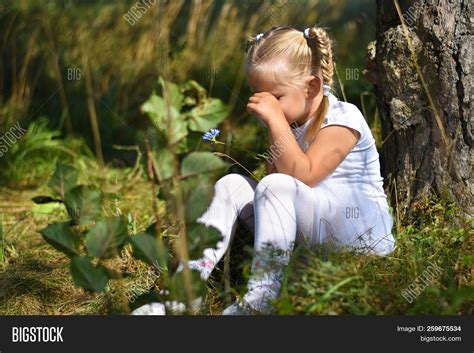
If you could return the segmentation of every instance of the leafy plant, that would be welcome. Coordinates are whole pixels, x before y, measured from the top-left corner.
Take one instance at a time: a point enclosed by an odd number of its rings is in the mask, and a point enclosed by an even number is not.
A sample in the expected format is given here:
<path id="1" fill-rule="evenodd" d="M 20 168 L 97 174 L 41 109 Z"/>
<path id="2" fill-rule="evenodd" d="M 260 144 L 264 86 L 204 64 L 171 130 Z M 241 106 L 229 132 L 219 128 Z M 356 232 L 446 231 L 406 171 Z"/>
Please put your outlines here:
<path id="1" fill-rule="evenodd" d="M 149 118 L 150 127 L 147 131 L 146 137 L 151 145 L 154 158 L 155 166 L 159 166 L 158 176 L 161 181 L 171 178 L 175 173 L 173 165 L 173 158 L 181 159 L 186 157 L 188 163 L 193 163 L 194 160 L 205 165 L 206 171 L 210 171 L 224 167 L 218 157 L 209 152 L 196 152 L 191 156 L 186 156 L 190 152 L 189 145 L 192 141 L 199 141 L 200 135 L 223 121 L 229 113 L 229 108 L 219 99 L 207 97 L 207 91 L 195 81 L 189 81 L 181 85 L 166 81 L 160 77 L 158 81 L 158 92 L 153 92 L 147 101 L 140 108 Z"/>
<path id="2" fill-rule="evenodd" d="M 142 110 L 149 118 L 152 128 L 147 131 L 147 138 L 152 147 L 151 151 L 160 189 L 159 197 L 166 202 L 168 215 L 177 215 L 180 201 L 186 206 L 184 211 L 186 228 L 190 234 L 195 234 L 192 228 L 200 226 L 193 221 L 205 211 L 209 203 L 213 185 L 210 175 L 228 166 L 225 162 L 214 153 L 206 151 L 189 151 L 189 141 L 199 141 L 203 133 L 224 120 L 229 112 L 228 107 L 219 99 L 208 97 L 206 90 L 195 81 L 189 81 L 181 85 L 166 81 L 160 77 L 158 81 L 158 95 L 155 91 L 142 106 Z M 178 203 L 176 197 L 183 197 Z M 189 252 L 195 252 L 192 246 Z M 196 243 L 190 240 L 190 244 Z"/>
<path id="3" fill-rule="evenodd" d="M 25 134 L 13 144 L 0 160 L 0 184 L 31 185 L 39 184 L 46 180 L 55 169 L 56 161 L 61 161 L 66 163 L 71 162 L 85 170 L 96 166 L 93 156 L 83 140 L 68 138 L 64 140 L 59 139 L 62 135 L 60 131 L 48 129 L 48 120 L 44 117 L 30 123 Z M 62 185 L 57 183 L 59 189 Z M 61 178 L 58 174 L 56 177 Z"/>
<path id="4" fill-rule="evenodd" d="M 157 244 L 152 225 L 145 233 L 134 236 L 128 235 L 127 222 L 121 217 L 102 217 L 103 197 L 102 192 L 93 186 L 83 185 L 75 185 L 79 179 L 79 173 L 74 167 L 59 163 L 48 184 L 55 196 L 38 196 L 32 199 L 36 203 L 42 204 L 53 202 L 60 202 L 66 207 L 70 220 L 63 222 L 50 224 L 40 232 L 44 240 L 57 250 L 63 253 L 70 258 L 70 272 L 75 285 L 91 292 L 99 292 L 104 290 L 109 280 L 122 278 L 124 274 L 118 273 L 105 265 L 103 261 L 120 256 L 121 251 L 126 244 L 130 242 L 135 257 L 150 265 L 166 262 L 169 256 L 169 252 L 161 253 L 157 250 Z"/>
<path id="5" fill-rule="evenodd" d="M 220 122 L 227 116 L 228 108 L 219 100 L 207 97 L 204 89 L 192 81 L 180 86 L 159 79 L 162 95 L 153 94 L 141 109 L 148 115 L 151 124 L 146 133 L 146 144 L 154 146 L 146 156 L 152 155 L 151 163 L 157 176 L 160 191 L 158 195 L 166 202 L 169 225 L 167 232 L 176 231 L 184 240 L 185 247 L 191 257 L 198 257 L 204 248 L 214 246 L 221 236 L 216 230 L 194 222 L 198 215 L 206 210 L 212 191 L 211 174 L 226 167 L 227 163 L 211 152 L 199 151 L 188 152 L 186 140 L 192 132 L 202 132 Z M 127 221 L 121 217 L 103 217 L 102 212 L 104 196 L 100 189 L 90 185 L 77 184 L 80 178 L 78 170 L 72 166 L 59 163 L 48 184 L 52 195 L 41 195 L 32 199 L 36 203 L 58 202 L 64 204 L 69 216 L 69 221 L 50 224 L 40 232 L 43 237 L 50 245 L 70 258 L 70 272 L 75 285 L 92 292 L 103 291 L 110 280 L 120 279 L 123 275 L 106 266 L 104 261 L 119 257 L 124 246 L 129 243 L 133 251 L 133 257 L 166 272 L 174 255 L 169 242 L 164 242 L 160 214 L 154 214 L 156 221 L 143 232 L 135 235 L 129 235 Z M 183 301 L 189 289 L 196 295 L 200 295 L 205 288 L 198 274 L 194 273 L 187 279 L 185 274 L 178 274 L 167 281 L 164 275 L 163 286 L 169 288 L 170 297 Z M 156 298 L 157 292 L 144 293 L 147 298 Z"/>
<path id="6" fill-rule="evenodd" d="M 103 264 L 102 260 L 118 255 L 128 239 L 127 224 L 120 217 L 100 219 L 102 206 L 102 193 L 94 187 L 85 185 L 76 185 L 80 173 L 73 167 L 59 162 L 48 184 L 57 198 L 46 196 L 36 196 L 33 201 L 40 204 L 52 202 L 59 202 L 64 204 L 70 217 L 70 221 L 50 224 L 40 232 L 46 242 L 70 258 L 70 269 L 73 280 L 76 285 L 90 291 L 101 291 L 105 289 L 109 279 L 115 279 L 114 272 Z"/>
<path id="7" fill-rule="evenodd" d="M 165 202 L 168 216 L 176 226 L 177 237 L 173 245 L 176 255 L 194 258 L 201 256 L 204 248 L 214 246 L 221 236 L 215 229 L 205 227 L 195 222 L 196 218 L 205 211 L 209 204 L 213 185 L 210 175 L 229 165 L 214 153 L 205 151 L 189 151 L 190 141 L 199 141 L 202 134 L 225 119 L 229 111 L 228 107 L 218 99 L 208 97 L 206 90 L 193 80 L 180 85 L 166 81 L 160 77 L 158 81 L 158 94 L 154 92 L 142 106 L 142 111 L 148 116 L 151 128 L 147 130 L 146 143 L 151 146 L 149 151 L 153 158 L 153 168 L 160 189 L 159 196 Z M 203 287 L 198 275 L 193 273 L 189 276 L 180 273 L 170 279 L 168 284 L 175 299 L 183 301 L 191 296 L 201 295 Z M 133 240 L 135 256 L 148 261 L 157 256 L 161 247 L 150 247 L 151 237 L 146 233 Z M 148 251 L 144 251 L 146 246 Z"/>
<path id="8" fill-rule="evenodd" d="M 4 220 L 0 219 L 0 265 L 3 265 L 5 261 L 5 257 L 4 242 L 3 225 L 3 221 Z"/>

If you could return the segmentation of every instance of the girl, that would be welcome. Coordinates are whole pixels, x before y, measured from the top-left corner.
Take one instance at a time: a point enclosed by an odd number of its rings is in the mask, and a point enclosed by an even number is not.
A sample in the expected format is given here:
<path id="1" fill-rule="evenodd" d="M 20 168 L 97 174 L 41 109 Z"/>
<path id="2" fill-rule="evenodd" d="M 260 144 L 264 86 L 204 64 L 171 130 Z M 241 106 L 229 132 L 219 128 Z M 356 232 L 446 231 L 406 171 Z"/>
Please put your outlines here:
<path id="1" fill-rule="evenodd" d="M 278 296 L 284 270 L 295 243 L 321 244 L 354 250 L 364 254 L 386 255 L 394 251 L 394 240 L 391 233 L 393 222 L 383 188 L 383 179 L 380 174 L 379 157 L 372 134 L 364 118 L 356 106 L 339 101 L 329 92 L 333 82 L 333 67 L 331 41 L 324 28 L 314 27 L 301 31 L 291 27 L 277 27 L 256 36 L 247 52 L 246 69 L 247 80 L 254 93 L 247 105 L 248 112 L 257 116 L 267 126 L 270 144 L 267 168 L 269 174 L 258 183 L 249 177 L 237 174 L 226 175 L 216 182 L 212 201 L 208 209 L 196 222 L 217 228 L 223 236 L 216 249 L 206 249 L 201 259 L 188 262 L 188 267 L 200 271 L 202 279 L 207 279 L 215 266 L 225 253 L 233 236 L 238 216 L 255 235 L 254 254 L 247 293 L 234 304 L 224 310 L 223 315 L 272 312 L 270 301 Z"/>

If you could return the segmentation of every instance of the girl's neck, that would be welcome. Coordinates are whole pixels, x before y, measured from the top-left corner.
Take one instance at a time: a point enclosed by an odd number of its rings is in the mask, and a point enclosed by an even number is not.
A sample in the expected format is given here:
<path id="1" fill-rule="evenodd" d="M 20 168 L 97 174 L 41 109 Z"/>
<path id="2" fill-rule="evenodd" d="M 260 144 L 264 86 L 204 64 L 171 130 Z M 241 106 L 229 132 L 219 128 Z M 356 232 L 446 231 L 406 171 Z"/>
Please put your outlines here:
<path id="1" fill-rule="evenodd" d="M 293 123 L 297 126 L 295 127 L 299 127 L 305 124 L 308 120 L 312 118 L 312 117 L 319 107 L 322 101 L 323 97 L 322 93 L 320 93 L 313 101 L 312 105 L 309 112 L 301 119 Z"/>

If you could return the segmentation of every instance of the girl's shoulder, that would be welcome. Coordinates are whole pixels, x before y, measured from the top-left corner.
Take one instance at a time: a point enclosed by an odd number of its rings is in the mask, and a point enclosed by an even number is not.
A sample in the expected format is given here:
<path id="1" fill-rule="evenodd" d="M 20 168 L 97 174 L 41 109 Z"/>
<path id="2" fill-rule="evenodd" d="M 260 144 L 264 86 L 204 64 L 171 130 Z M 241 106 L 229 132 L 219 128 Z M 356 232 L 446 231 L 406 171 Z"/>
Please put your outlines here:
<path id="1" fill-rule="evenodd" d="M 346 102 L 338 100 L 334 95 L 330 95 L 329 100 L 329 108 L 326 117 L 329 120 L 355 120 L 359 121 L 361 120 L 365 121 L 365 119 L 357 106 L 351 103 Z"/>
<path id="2" fill-rule="evenodd" d="M 322 123 L 321 128 L 332 125 L 339 125 L 346 126 L 359 132 L 360 133 L 360 137 L 358 144 L 369 142 L 368 135 L 372 136 L 366 121 L 363 115 L 357 106 L 351 103 L 338 100 L 335 96 L 331 95 L 329 97 L 329 108 L 326 116 Z"/>

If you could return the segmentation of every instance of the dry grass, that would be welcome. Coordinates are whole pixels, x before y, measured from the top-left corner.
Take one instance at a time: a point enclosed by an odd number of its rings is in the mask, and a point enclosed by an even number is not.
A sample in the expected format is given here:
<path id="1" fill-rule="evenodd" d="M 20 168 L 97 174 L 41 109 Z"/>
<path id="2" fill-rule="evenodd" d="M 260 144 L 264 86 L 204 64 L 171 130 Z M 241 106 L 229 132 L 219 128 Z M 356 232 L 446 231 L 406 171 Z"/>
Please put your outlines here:
<path id="1" fill-rule="evenodd" d="M 3 223 L 6 261 L 0 268 L 0 315 L 63 315 L 104 314 L 120 311 L 121 299 L 120 287 L 117 281 L 112 281 L 104 293 L 91 294 L 74 286 L 69 270 L 69 260 L 45 242 L 38 232 L 49 223 L 67 219 L 66 211 L 60 206 L 52 211 L 33 204 L 31 198 L 44 192 L 42 188 L 32 190 L 20 190 L 3 189 L 0 195 L 0 209 L 3 216 Z M 141 181 L 127 186 L 121 196 L 115 200 L 107 202 L 104 210 L 105 214 L 117 214 L 130 215 L 137 232 L 143 230 L 151 221 L 151 205 L 143 195 L 149 194 L 147 183 Z M 152 286 L 155 278 L 148 267 L 131 256 L 129 247 L 125 247 L 120 258 L 108 262 L 109 267 L 131 273 L 132 277 L 124 279 L 122 287 L 129 289 L 136 287 L 143 288 Z M 115 187 L 112 183 L 104 185 L 104 189 Z"/>

